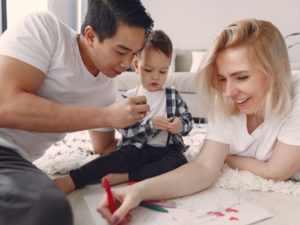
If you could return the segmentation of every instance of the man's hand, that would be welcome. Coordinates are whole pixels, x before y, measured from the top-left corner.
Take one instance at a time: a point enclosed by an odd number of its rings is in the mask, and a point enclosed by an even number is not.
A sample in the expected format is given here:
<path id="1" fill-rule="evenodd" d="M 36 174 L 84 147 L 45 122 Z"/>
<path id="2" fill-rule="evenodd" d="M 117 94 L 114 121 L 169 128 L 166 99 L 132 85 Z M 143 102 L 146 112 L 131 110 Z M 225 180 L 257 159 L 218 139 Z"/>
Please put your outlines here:
<path id="1" fill-rule="evenodd" d="M 137 97 L 132 97 L 122 100 L 111 105 L 107 107 L 106 108 L 107 111 L 106 116 L 107 114 L 106 122 L 108 127 L 121 128 L 127 127 L 134 124 L 145 117 L 150 108 L 149 105 L 146 104 L 146 100 L 145 96 L 135 96 Z"/>

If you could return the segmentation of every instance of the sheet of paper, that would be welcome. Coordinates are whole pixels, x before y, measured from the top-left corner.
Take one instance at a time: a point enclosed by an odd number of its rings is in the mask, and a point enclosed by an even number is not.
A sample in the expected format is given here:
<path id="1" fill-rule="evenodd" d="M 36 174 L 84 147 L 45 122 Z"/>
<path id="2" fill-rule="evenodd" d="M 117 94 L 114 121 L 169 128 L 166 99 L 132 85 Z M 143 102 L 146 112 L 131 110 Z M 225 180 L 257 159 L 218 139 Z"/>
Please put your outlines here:
<path id="1" fill-rule="evenodd" d="M 212 188 L 193 195 L 173 200 L 177 203 L 177 208 L 172 209 L 168 209 L 169 213 L 163 213 L 140 207 L 134 209 L 131 213 L 132 217 L 130 225 L 152 225 L 156 224 L 173 225 L 215 225 L 219 224 L 226 225 L 246 225 L 261 221 L 273 217 L 270 213 L 262 208 L 249 203 L 230 193 L 224 189 L 214 189 Z M 103 197 L 103 192 L 95 195 L 88 195 L 84 196 L 88 208 L 95 222 L 95 224 L 100 225 L 108 224 L 101 217 L 97 212 L 96 209 L 100 201 Z"/>

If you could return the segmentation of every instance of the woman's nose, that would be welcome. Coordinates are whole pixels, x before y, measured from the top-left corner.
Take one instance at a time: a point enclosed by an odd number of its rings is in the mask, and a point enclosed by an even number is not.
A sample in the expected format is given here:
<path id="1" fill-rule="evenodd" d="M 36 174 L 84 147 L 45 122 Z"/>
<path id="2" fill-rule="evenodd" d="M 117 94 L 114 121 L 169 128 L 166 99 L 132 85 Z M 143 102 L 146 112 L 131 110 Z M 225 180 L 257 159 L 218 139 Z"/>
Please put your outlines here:
<path id="1" fill-rule="evenodd" d="M 238 92 L 238 90 L 235 84 L 232 82 L 227 81 L 226 84 L 224 92 L 225 96 L 231 98 L 229 97 L 234 97 Z"/>

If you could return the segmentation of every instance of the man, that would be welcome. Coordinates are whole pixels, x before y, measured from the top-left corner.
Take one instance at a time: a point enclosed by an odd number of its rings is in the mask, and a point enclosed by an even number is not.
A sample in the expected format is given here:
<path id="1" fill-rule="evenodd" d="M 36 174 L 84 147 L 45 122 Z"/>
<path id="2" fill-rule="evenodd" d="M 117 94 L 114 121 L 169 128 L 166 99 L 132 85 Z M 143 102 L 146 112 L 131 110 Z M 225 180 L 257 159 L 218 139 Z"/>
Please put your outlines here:
<path id="1" fill-rule="evenodd" d="M 113 150 L 116 144 L 113 127 L 121 128 L 133 124 L 144 117 L 149 108 L 144 97 L 137 97 L 128 99 L 115 103 L 116 89 L 112 79 L 128 68 L 135 54 L 143 48 L 144 40 L 154 23 L 139 0 L 90 0 L 86 17 L 80 35 L 57 20 L 53 15 L 46 13 L 38 13 L 30 15 L 15 27 L 8 30 L 1 36 L 0 44 L 0 156 L 0 224 L 11 225 L 21 224 L 32 225 L 73 224 L 72 214 L 68 203 L 65 197 L 55 186 L 50 179 L 30 162 L 41 156 L 48 147 L 65 136 L 66 132 L 89 129 L 95 152 L 104 154 Z"/>

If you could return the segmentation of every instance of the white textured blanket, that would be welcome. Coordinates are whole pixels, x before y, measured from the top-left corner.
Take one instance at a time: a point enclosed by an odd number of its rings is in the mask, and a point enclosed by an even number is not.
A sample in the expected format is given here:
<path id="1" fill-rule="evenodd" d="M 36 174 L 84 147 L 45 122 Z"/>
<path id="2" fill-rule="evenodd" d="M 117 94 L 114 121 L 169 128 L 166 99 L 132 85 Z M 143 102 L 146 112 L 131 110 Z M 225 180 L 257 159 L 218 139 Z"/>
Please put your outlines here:
<path id="1" fill-rule="evenodd" d="M 44 156 L 34 162 L 39 168 L 49 175 L 58 174 L 67 174 L 70 170 L 78 167 L 99 156 L 94 154 L 93 154 L 90 140 L 86 131 L 82 132 L 78 132 L 72 133 L 66 136 L 65 139 L 57 143 L 49 149 L 46 152 Z M 265 192 L 270 191 L 300 196 L 300 183 L 292 180 L 283 182 L 277 182 L 272 180 L 268 180 L 254 175 L 251 172 L 234 170 L 225 165 L 223 168 L 219 178 L 214 185 L 218 187 L 240 190 L 254 191 L 263 191 Z M 196 124 L 190 134 L 190 135 L 184 138 L 186 144 L 190 145 L 190 147 L 185 154 L 189 161 L 194 159 L 198 153 L 203 141 L 205 134 L 205 125 L 201 124 Z M 300 176 L 295 179 L 300 180 Z"/>

